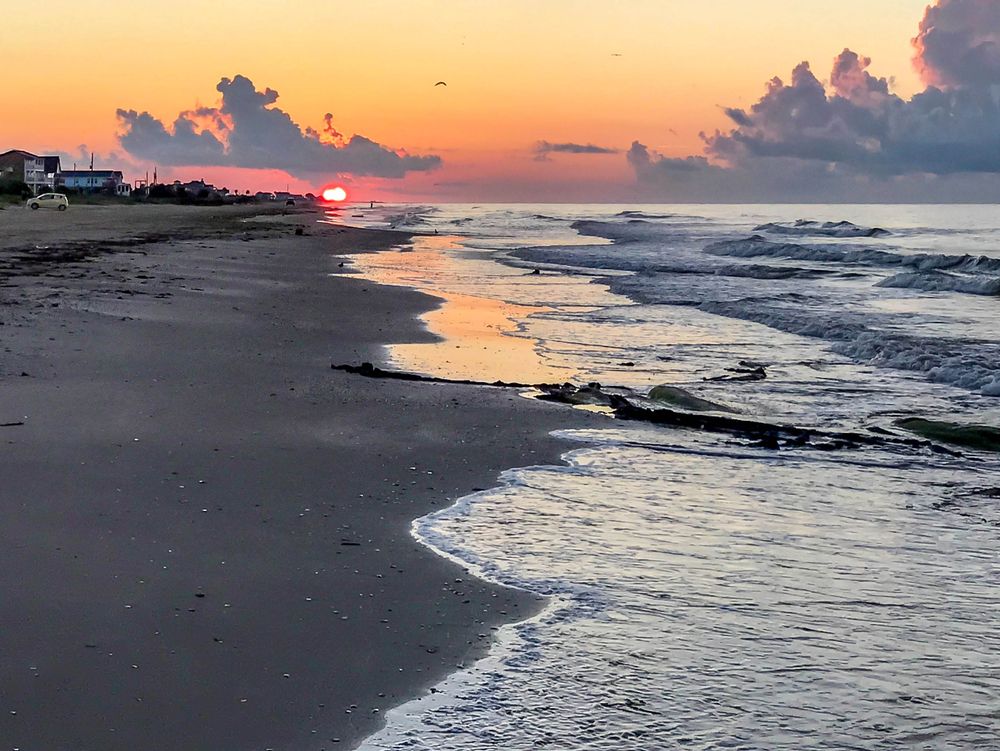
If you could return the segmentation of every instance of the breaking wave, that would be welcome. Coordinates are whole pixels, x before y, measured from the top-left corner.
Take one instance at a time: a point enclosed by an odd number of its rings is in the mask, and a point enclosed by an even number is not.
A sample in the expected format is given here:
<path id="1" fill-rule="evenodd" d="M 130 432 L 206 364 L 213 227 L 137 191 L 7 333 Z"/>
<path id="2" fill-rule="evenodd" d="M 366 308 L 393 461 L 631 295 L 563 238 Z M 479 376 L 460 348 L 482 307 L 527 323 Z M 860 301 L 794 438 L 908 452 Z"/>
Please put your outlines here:
<path id="1" fill-rule="evenodd" d="M 902 272 L 880 282 L 875 286 L 884 287 L 905 288 L 939 292 L 944 292 L 948 291 L 987 296 L 1000 296 L 1000 278 L 991 277 L 983 278 L 972 278 L 939 271 Z"/>
<path id="2" fill-rule="evenodd" d="M 634 210 L 620 211 L 616 216 L 624 218 L 635 219 L 667 219 L 672 218 L 676 215 L 670 214 L 657 214 Z"/>
<path id="3" fill-rule="evenodd" d="M 847 248 L 832 246 L 772 242 L 758 234 L 749 238 L 721 241 L 708 244 L 705 248 L 706 252 L 713 255 L 745 258 L 762 257 L 847 264 L 874 267 L 908 267 L 919 271 L 944 270 L 971 273 L 1000 272 L 1000 259 L 983 256 L 923 253 L 907 255 L 877 249 L 862 247 Z"/>
<path id="4" fill-rule="evenodd" d="M 841 238 L 870 238 L 890 236 L 892 233 L 884 229 L 875 227 L 862 227 L 848 221 L 830 222 L 821 223 L 810 220 L 798 220 L 793 223 L 767 223 L 755 227 L 754 232 L 763 231 L 778 234 L 813 236 L 821 236 Z"/>
<path id="5" fill-rule="evenodd" d="M 390 228 L 419 226 L 427 224 L 431 215 L 438 212 L 437 207 L 417 206 L 398 213 L 386 215 L 384 221 L 388 223 Z"/>
<path id="6" fill-rule="evenodd" d="M 994 342 L 919 336 L 874 329 L 863 323 L 861 315 L 850 315 L 843 311 L 827 314 L 810 312 L 809 305 L 800 299 L 790 299 L 788 305 L 774 305 L 771 300 L 746 299 L 732 302 L 707 302 L 700 305 L 700 309 L 714 314 L 751 321 L 792 334 L 831 341 L 835 352 L 870 365 L 920 373 L 932 381 L 976 391 L 987 396 L 1000 396 L 1000 344 Z"/>
<path id="7" fill-rule="evenodd" d="M 634 216 L 624 218 L 626 222 L 610 222 L 586 219 L 574 221 L 569 227 L 584 235 L 607 238 L 617 243 L 656 242 L 675 235 L 678 231 L 674 224 L 650 221 Z"/>
<path id="8" fill-rule="evenodd" d="M 745 265 L 691 266 L 659 266 L 653 270 L 658 273 L 688 275 L 704 275 L 769 280 L 800 279 L 816 279 L 837 273 L 829 270 L 786 266 L 778 266 L 751 264 Z"/>

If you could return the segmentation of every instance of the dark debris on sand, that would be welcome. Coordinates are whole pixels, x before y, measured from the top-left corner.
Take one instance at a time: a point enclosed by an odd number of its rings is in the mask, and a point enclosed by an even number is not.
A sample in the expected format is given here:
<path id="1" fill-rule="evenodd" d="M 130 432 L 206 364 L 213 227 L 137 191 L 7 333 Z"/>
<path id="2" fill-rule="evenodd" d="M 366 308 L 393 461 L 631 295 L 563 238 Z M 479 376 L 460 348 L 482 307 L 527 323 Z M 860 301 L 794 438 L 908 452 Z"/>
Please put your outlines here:
<path id="1" fill-rule="evenodd" d="M 955 456 L 961 454 L 931 441 L 911 438 L 882 430 L 867 433 L 844 431 L 829 431 L 790 425 L 780 425 L 723 414 L 707 413 L 698 410 L 711 403 L 688 394 L 689 403 L 698 405 L 691 411 L 659 405 L 625 387 L 598 384 L 535 384 L 477 381 L 426 376 L 402 371 L 385 370 L 365 361 L 359 366 L 346 364 L 330 365 L 332 369 L 371 378 L 505 388 L 532 389 L 539 392 L 533 395 L 539 400 L 575 406 L 587 405 L 605 407 L 608 413 L 618 419 L 644 422 L 666 427 L 725 434 L 753 442 L 756 446 L 767 449 L 802 448 L 829 451 L 874 446 L 893 445 Z M 736 380 L 757 380 L 766 376 L 762 365 L 741 362 Z M 719 406 L 719 412 L 731 411 Z"/>

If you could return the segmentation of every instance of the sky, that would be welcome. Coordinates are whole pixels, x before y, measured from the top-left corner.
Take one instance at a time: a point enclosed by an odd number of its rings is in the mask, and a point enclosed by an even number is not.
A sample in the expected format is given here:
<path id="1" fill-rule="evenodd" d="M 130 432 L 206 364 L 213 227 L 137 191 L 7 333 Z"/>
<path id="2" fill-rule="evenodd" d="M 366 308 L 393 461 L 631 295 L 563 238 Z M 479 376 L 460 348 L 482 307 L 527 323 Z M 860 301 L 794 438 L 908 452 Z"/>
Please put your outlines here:
<path id="1" fill-rule="evenodd" d="M 1000 78 L 1000 2 L 991 0 L 903 0 L 840 0 L 833 4 L 794 0 L 502 0 L 371 0 L 355 3 L 238 0 L 151 2 L 131 0 L 46 0 L 45 4 L 0 0 L 0 45 L 9 64 L 0 67 L 0 147 L 66 154 L 65 160 L 122 168 L 134 180 L 156 167 L 161 178 L 204 178 L 233 189 L 317 189 L 329 183 L 344 184 L 357 200 L 466 201 L 538 201 L 967 200 L 1000 198 L 996 93 Z"/>

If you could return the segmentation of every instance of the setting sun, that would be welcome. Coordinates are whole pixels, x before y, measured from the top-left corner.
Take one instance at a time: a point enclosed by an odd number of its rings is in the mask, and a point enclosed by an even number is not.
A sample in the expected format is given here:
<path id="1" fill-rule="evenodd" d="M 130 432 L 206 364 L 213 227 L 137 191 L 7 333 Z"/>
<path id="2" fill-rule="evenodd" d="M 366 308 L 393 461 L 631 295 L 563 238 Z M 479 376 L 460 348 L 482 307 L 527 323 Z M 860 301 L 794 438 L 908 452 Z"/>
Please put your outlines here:
<path id="1" fill-rule="evenodd" d="M 322 196 L 324 200 L 334 202 L 343 202 L 347 197 L 347 192 L 343 187 L 337 186 L 330 188 L 324 189 Z"/>

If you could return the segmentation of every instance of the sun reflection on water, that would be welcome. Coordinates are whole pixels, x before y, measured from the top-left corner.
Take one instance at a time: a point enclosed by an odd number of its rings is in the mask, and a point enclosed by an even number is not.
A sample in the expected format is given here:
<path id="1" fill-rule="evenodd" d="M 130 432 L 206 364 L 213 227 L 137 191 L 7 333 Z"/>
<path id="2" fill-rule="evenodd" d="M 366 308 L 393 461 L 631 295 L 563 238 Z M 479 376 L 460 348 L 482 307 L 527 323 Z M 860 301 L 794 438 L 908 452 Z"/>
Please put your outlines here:
<path id="1" fill-rule="evenodd" d="M 412 244 L 383 252 L 354 256 L 354 264 L 366 278 L 381 284 L 412 287 L 433 295 L 441 301 L 438 307 L 422 315 L 421 319 L 429 331 L 440 338 L 438 342 L 398 344 L 388 346 L 389 359 L 393 366 L 402 370 L 460 379 L 539 383 L 562 382 L 576 375 L 572 369 L 551 365 L 537 350 L 537 341 L 525 335 L 519 322 L 536 313 L 551 312 L 549 307 L 524 305 L 448 289 L 452 285 L 466 285 L 471 291 L 483 281 L 468 275 L 469 265 L 455 259 L 449 252 L 459 250 L 456 236 L 415 236 Z M 526 276 L 525 272 L 490 263 L 490 272 L 521 278 Z M 440 283 L 445 279 L 450 280 L 451 285 Z"/>

